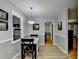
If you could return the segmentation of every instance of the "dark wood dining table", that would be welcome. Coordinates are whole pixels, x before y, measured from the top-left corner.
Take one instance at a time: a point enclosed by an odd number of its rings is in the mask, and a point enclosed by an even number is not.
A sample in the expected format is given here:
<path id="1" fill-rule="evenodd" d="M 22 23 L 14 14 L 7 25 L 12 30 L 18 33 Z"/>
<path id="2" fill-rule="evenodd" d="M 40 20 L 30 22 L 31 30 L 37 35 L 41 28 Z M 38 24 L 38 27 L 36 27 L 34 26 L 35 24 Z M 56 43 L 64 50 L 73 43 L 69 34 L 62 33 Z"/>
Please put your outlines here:
<path id="1" fill-rule="evenodd" d="M 21 59 L 25 59 L 25 55 L 24 52 L 25 54 L 24 47 L 24 46 L 28 46 L 29 45 L 33 47 L 34 56 L 34 58 L 32 54 L 32 59 L 35 59 L 33 58 L 37 59 L 37 53 L 36 48 L 36 44 L 32 43 L 34 42 L 34 38 L 30 37 L 24 37 L 26 38 L 22 38 L 21 41 Z M 28 42 L 33 41 L 31 44 L 26 44 L 23 42 L 27 42 L 25 41 L 30 41 Z"/>

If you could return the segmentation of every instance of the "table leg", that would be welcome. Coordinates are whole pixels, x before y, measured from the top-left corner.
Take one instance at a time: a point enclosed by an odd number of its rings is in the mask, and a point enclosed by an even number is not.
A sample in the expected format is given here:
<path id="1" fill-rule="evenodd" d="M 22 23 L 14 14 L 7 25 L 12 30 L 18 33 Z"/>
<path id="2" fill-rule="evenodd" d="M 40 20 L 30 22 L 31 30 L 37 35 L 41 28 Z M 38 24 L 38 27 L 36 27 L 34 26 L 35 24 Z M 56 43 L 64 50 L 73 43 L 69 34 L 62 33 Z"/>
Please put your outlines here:
<path id="1" fill-rule="evenodd" d="M 22 44 L 21 47 L 21 59 L 24 59 L 24 52 Z"/>
<path id="2" fill-rule="evenodd" d="M 36 43 L 35 46 L 35 59 L 37 59 L 37 52 Z"/>

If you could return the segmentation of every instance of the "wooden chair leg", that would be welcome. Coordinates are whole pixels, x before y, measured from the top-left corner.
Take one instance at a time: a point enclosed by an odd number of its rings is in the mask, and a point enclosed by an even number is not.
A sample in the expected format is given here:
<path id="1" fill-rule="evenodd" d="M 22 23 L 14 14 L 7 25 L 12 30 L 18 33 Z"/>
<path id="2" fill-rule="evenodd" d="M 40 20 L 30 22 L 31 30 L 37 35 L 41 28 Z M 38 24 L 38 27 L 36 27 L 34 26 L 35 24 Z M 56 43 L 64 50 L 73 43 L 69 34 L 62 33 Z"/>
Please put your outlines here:
<path id="1" fill-rule="evenodd" d="M 21 46 L 21 59 L 24 59 L 24 53 L 23 46 Z"/>
<path id="2" fill-rule="evenodd" d="M 37 58 L 37 54 L 36 47 L 36 43 L 35 45 L 35 59 Z"/>

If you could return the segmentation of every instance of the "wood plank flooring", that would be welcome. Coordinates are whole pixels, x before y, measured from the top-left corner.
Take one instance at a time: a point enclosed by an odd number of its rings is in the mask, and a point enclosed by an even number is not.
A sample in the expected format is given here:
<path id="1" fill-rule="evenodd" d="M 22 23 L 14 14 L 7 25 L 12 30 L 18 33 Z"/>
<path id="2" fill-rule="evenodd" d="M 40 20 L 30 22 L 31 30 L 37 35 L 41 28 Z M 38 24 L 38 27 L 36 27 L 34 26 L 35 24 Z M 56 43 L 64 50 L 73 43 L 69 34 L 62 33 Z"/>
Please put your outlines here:
<path id="1" fill-rule="evenodd" d="M 39 46 L 39 53 L 37 57 L 37 59 L 70 59 L 68 55 L 62 52 L 57 46 L 53 45 L 46 45 L 42 46 Z M 27 55 L 25 59 L 32 59 L 30 54 L 28 57 Z M 17 59 L 21 59 L 21 55 L 19 55 L 15 58 Z"/>
<path id="2" fill-rule="evenodd" d="M 50 36 L 46 36 L 46 44 L 53 44 L 53 40 Z"/>
<path id="3" fill-rule="evenodd" d="M 77 57 L 78 54 L 77 51 L 78 53 L 77 48 L 78 50 L 78 46 L 77 43 L 78 45 L 77 39 L 74 39 L 73 42 L 73 50 L 72 48 L 69 52 L 70 57 L 73 59 L 77 59 L 78 55 Z"/>

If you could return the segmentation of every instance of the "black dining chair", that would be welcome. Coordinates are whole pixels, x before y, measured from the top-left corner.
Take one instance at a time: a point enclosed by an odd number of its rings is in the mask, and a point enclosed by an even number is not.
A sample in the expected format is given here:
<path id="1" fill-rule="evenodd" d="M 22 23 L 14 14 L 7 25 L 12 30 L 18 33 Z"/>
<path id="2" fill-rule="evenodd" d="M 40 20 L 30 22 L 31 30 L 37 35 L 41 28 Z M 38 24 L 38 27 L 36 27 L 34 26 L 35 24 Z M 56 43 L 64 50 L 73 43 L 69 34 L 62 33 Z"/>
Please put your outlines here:
<path id="1" fill-rule="evenodd" d="M 35 59 L 33 58 L 37 59 L 35 57 L 35 48 L 33 43 L 34 39 L 21 39 L 21 55 L 22 59 L 24 59 L 26 55 L 29 55 L 27 54 L 32 53 L 32 59 Z"/>

